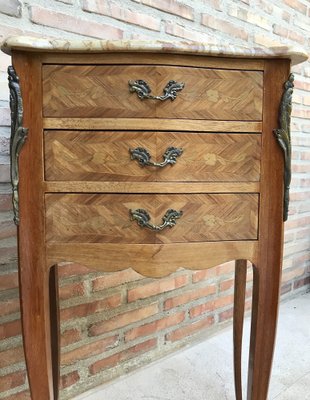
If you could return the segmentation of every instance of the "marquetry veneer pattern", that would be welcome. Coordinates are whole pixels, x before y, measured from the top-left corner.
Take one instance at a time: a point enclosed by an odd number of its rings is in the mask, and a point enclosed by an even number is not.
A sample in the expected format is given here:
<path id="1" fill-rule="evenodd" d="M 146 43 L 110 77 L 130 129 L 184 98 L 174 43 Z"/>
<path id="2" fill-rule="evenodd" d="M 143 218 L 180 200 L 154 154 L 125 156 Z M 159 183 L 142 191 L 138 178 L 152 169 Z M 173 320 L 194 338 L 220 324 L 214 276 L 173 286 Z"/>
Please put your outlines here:
<path id="1" fill-rule="evenodd" d="M 263 74 L 259 71 L 238 71 L 183 67 L 161 66 L 75 66 L 51 65 L 43 67 L 43 113 L 45 117 L 115 117 L 119 118 L 134 117 L 144 118 L 148 117 L 229 120 L 262 120 L 262 90 Z M 184 82 L 185 86 L 177 101 L 160 103 L 152 101 L 142 101 L 127 90 L 129 81 L 138 79 L 146 81 L 155 95 L 161 95 L 164 88 L 170 80 Z"/>
<path id="2" fill-rule="evenodd" d="M 259 181 L 260 169 L 261 134 L 244 134 L 162 132 L 125 131 L 61 131 L 45 131 L 44 135 L 45 145 L 45 176 L 47 180 L 66 181 L 97 181 L 219 181 L 228 182 Z M 151 154 L 153 161 L 162 162 L 163 154 L 170 145 L 183 150 L 183 154 L 178 158 L 175 165 L 169 165 L 162 169 L 149 166 L 141 167 L 137 161 L 132 161 L 128 150 L 143 147 Z"/>
<path id="3" fill-rule="evenodd" d="M 216 194 L 145 195 L 85 194 L 69 194 L 61 195 L 51 194 L 46 196 L 47 242 L 104 243 L 155 243 L 192 242 L 257 239 L 258 205 L 258 196 L 254 194 Z M 162 218 L 168 209 L 173 209 L 184 212 L 182 216 L 174 227 L 158 232 L 151 231 L 138 226 L 135 221 L 131 221 L 129 211 L 140 208 L 147 210 L 155 224 L 160 224 Z"/>

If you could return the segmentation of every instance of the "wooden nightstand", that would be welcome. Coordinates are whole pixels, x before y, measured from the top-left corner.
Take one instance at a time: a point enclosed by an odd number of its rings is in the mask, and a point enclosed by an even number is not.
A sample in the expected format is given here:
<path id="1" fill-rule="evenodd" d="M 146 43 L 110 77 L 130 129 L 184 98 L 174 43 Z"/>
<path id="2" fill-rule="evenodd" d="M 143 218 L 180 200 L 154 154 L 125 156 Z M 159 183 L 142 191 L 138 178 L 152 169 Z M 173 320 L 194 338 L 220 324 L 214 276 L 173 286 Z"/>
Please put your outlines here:
<path id="1" fill-rule="evenodd" d="M 196 44 L 89 41 L 85 42 L 49 41 L 23 37 L 7 39 L 2 48 L 13 54 L 13 67 L 8 68 L 11 96 L 12 124 L 11 154 L 14 214 L 18 227 L 20 287 L 24 343 L 32 400 L 52 400 L 58 397 L 59 355 L 59 330 L 57 296 L 57 262 L 72 261 L 103 271 L 132 268 L 144 276 L 161 277 L 181 268 L 202 269 L 236 259 L 234 325 L 236 399 L 241 400 L 241 348 L 246 270 L 246 259 L 253 263 L 254 275 L 252 325 L 249 367 L 248 400 L 266 400 L 275 338 L 281 268 L 283 223 L 287 216 L 290 175 L 290 118 L 293 77 L 289 75 L 290 61 L 297 63 L 306 60 L 304 52 L 285 48 L 252 51 L 247 49 L 217 48 Z"/>

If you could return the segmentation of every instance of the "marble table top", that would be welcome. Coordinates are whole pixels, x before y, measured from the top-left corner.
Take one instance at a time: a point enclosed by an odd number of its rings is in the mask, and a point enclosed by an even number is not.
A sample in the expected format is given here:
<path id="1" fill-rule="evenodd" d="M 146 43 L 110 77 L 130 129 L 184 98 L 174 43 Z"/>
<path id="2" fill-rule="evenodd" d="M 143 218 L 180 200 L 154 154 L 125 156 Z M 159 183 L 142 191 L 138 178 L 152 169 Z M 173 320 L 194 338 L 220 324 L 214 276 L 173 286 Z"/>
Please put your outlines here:
<path id="1" fill-rule="evenodd" d="M 153 41 L 131 40 L 125 40 L 73 39 L 68 39 L 42 38 L 27 36 L 13 36 L 6 39 L 1 46 L 2 51 L 10 55 L 12 50 L 33 51 L 43 52 L 86 53 L 117 52 L 162 52 L 180 54 L 196 54 L 210 56 L 225 57 L 254 58 L 286 58 L 291 60 L 292 66 L 308 60 L 308 53 L 302 48 L 297 46 L 290 46 L 282 45 L 270 47 L 246 47 L 235 45 L 182 41 L 169 41 L 159 40 Z"/>

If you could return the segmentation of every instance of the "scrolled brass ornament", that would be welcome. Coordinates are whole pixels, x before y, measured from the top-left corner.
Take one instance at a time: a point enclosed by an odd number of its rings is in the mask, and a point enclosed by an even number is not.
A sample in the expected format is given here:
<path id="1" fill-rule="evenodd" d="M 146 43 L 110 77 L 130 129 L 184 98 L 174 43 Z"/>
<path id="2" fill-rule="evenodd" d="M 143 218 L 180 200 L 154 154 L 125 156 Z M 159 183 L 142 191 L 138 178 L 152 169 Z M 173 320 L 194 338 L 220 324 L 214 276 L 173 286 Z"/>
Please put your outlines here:
<path id="1" fill-rule="evenodd" d="M 146 149 L 141 147 L 138 147 L 134 149 L 129 149 L 129 151 L 131 155 L 131 159 L 133 160 L 137 160 L 141 167 L 149 166 L 162 168 L 169 164 L 172 165 L 176 163 L 178 157 L 183 153 L 183 148 L 168 147 L 163 155 L 163 162 L 159 163 L 151 161 L 151 156 L 150 154 Z"/>
<path id="2" fill-rule="evenodd" d="M 12 197 L 13 205 L 14 221 L 16 225 L 19 225 L 19 196 L 18 192 L 19 186 L 19 171 L 18 160 L 21 149 L 26 140 L 28 133 L 28 129 L 23 127 L 23 106 L 21 93 L 19 79 L 13 66 L 8 66 L 8 76 L 10 95 L 11 124 L 10 152 L 11 170 L 10 175 L 11 173 Z"/>
<path id="3" fill-rule="evenodd" d="M 132 93 L 136 92 L 138 96 L 141 100 L 148 99 L 164 101 L 168 99 L 172 101 L 176 99 L 178 92 L 184 89 L 185 83 L 181 82 L 179 83 L 173 80 L 169 81 L 163 90 L 164 95 L 158 96 L 151 95 L 151 89 L 147 82 L 143 80 L 139 79 L 140 80 L 132 80 L 128 81 L 129 89 Z"/>
<path id="4" fill-rule="evenodd" d="M 162 225 L 155 225 L 150 223 L 151 218 L 149 214 L 146 210 L 142 209 L 137 209 L 135 210 L 129 210 L 131 220 L 135 220 L 140 227 L 149 229 L 153 231 L 161 231 L 168 227 L 170 228 L 176 225 L 177 220 L 183 215 L 183 211 L 177 211 L 172 209 L 168 209 L 165 214 L 162 218 Z"/>
<path id="5" fill-rule="evenodd" d="M 292 103 L 292 99 L 294 84 L 294 75 L 290 74 L 288 79 L 284 85 L 284 91 L 281 100 L 279 110 L 279 128 L 274 129 L 274 133 L 279 144 L 283 152 L 284 158 L 284 188 L 283 211 L 283 220 L 286 221 L 288 217 L 289 200 L 289 196 L 291 177 L 291 140 L 290 127 L 291 117 Z"/>

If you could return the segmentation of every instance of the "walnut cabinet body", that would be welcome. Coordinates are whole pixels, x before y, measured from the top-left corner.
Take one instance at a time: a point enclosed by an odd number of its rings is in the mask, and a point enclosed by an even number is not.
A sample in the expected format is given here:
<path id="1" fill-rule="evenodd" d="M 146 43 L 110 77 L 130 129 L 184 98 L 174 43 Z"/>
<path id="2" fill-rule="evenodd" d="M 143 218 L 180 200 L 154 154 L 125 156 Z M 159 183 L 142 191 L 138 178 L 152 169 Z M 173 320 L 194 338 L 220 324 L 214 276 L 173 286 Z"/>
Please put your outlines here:
<path id="1" fill-rule="evenodd" d="M 110 51 L 98 53 L 64 53 L 59 49 L 52 52 L 12 48 L 13 65 L 19 80 L 23 104 L 22 126 L 28 129 L 28 137 L 17 158 L 19 175 L 18 194 L 15 210 L 18 227 L 20 285 L 24 345 L 32 400 L 54 400 L 58 398 L 59 364 L 59 329 L 57 295 L 57 263 L 68 261 L 81 263 L 91 268 L 110 272 L 131 267 L 147 277 L 163 277 L 182 267 L 193 269 L 209 268 L 226 261 L 236 260 L 234 323 L 234 354 L 236 399 L 241 400 L 241 349 L 245 286 L 246 259 L 253 263 L 254 275 L 252 320 L 247 400 L 266 400 L 273 353 L 277 319 L 283 236 L 284 158 L 274 130 L 280 128 L 278 119 L 290 67 L 290 58 L 229 58 L 206 55 L 164 53 L 160 51 Z M 141 99 L 127 82 L 146 81 L 151 90 L 146 95 L 163 96 L 163 90 L 171 80 L 185 86 L 175 92 L 175 100 Z M 172 147 L 182 149 L 174 161 L 162 168 L 150 165 L 142 166 L 143 161 L 132 156 L 134 150 L 144 148 L 154 163 L 163 163 L 166 150 Z M 168 228 L 161 230 L 166 213 L 172 209 L 181 214 Z M 149 212 L 151 229 L 141 227 L 142 209 Z M 12 127 L 12 134 L 17 131 L 16 123 Z M 138 218 L 129 218 L 137 211 Z"/>

